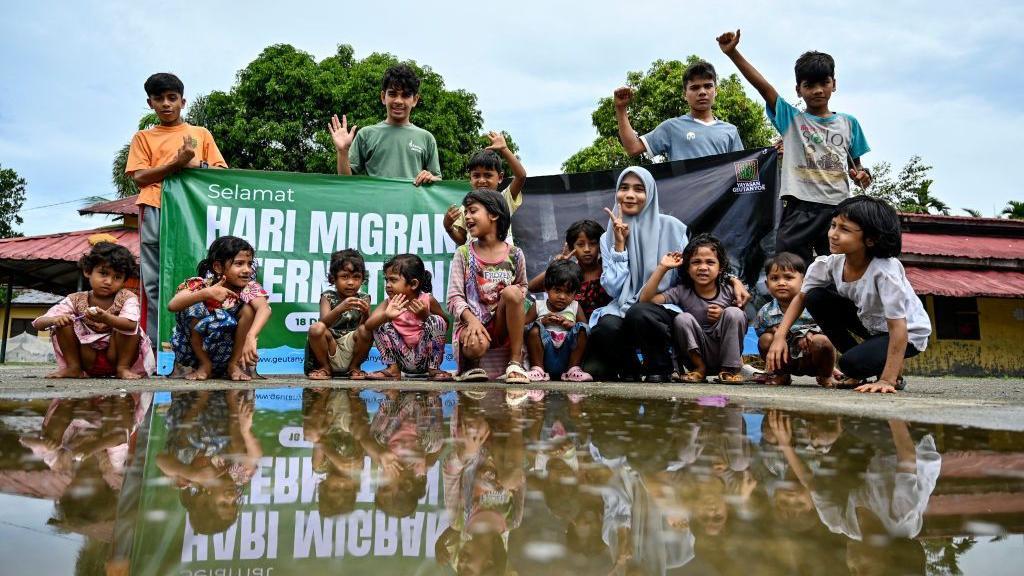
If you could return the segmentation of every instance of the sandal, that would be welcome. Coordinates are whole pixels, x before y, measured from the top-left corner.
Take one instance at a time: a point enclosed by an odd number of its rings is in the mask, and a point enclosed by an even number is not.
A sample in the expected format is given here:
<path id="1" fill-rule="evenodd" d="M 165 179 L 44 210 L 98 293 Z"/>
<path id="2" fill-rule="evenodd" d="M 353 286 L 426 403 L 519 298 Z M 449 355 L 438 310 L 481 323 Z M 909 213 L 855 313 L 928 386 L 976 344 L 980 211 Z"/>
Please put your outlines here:
<path id="1" fill-rule="evenodd" d="M 560 380 L 571 382 L 589 382 L 593 381 L 593 377 L 579 366 L 572 366 L 571 368 L 561 375 Z"/>
<path id="2" fill-rule="evenodd" d="M 677 378 L 679 382 L 686 383 L 703 383 L 707 382 L 706 375 L 700 372 L 694 371 L 688 371 L 681 376 Z"/>
<path id="3" fill-rule="evenodd" d="M 460 374 L 455 376 L 455 380 L 461 382 L 487 382 L 490 378 L 484 369 L 477 367 L 468 370 Z"/>
<path id="4" fill-rule="evenodd" d="M 718 375 L 718 383 L 723 384 L 732 384 L 734 385 L 750 383 L 750 382 L 742 373 L 736 372 L 735 373 L 722 371 Z"/>
<path id="5" fill-rule="evenodd" d="M 510 361 L 507 366 L 504 375 L 504 381 L 508 384 L 529 384 L 531 381 L 525 370 L 523 368 L 518 362 Z"/>
<path id="6" fill-rule="evenodd" d="M 351 380 L 355 380 L 359 381 L 367 379 L 367 373 L 357 368 L 358 369 L 353 369 L 348 372 L 347 378 Z"/>
<path id="7" fill-rule="evenodd" d="M 528 391 L 518 389 L 514 390 L 510 389 L 506 391 L 505 399 L 508 406 L 514 408 L 521 406 L 528 400 Z"/>
<path id="8" fill-rule="evenodd" d="M 854 389 L 869 382 L 865 379 L 860 379 L 849 377 L 843 375 L 839 378 L 834 380 L 834 388 L 846 390 Z"/>
<path id="9" fill-rule="evenodd" d="M 374 380 L 378 381 L 385 380 L 396 380 L 400 379 L 400 376 L 397 376 L 385 370 L 376 370 L 365 375 L 365 379 L 370 380 Z"/>
<path id="10" fill-rule="evenodd" d="M 313 370 L 307 375 L 307 379 L 317 381 L 330 380 L 332 377 L 330 371 L 318 368 Z"/>
<path id="11" fill-rule="evenodd" d="M 540 366 L 533 366 L 526 374 L 531 382 L 545 382 L 550 380 L 550 375 Z"/>
<path id="12" fill-rule="evenodd" d="M 428 380 L 435 382 L 444 382 L 451 381 L 453 378 L 451 373 L 447 371 L 438 369 L 432 372 L 428 372 Z"/>

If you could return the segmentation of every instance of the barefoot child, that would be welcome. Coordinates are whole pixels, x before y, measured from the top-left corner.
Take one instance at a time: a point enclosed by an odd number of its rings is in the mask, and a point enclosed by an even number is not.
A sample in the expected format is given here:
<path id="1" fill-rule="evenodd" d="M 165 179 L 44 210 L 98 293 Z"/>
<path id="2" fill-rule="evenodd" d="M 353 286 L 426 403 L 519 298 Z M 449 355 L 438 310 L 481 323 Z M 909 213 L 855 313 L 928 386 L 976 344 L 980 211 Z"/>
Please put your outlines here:
<path id="1" fill-rule="evenodd" d="M 526 170 L 515 155 L 511 152 L 502 133 L 492 131 L 487 134 L 491 142 L 488 147 L 476 153 L 470 158 L 467 169 L 472 190 L 486 189 L 498 190 L 507 205 L 511 217 L 522 204 L 522 191 L 527 175 Z M 457 245 L 463 245 L 474 238 L 467 231 L 464 206 L 451 205 L 447 211 L 443 223 L 447 233 Z M 502 159 L 509 167 L 513 176 L 511 183 L 503 189 L 498 189 L 506 176 L 502 166 Z M 513 243 L 510 233 L 507 242 Z"/>
<path id="2" fill-rule="evenodd" d="M 364 324 L 370 313 L 370 295 L 360 290 L 366 278 L 365 262 L 362 255 L 355 249 L 345 249 L 332 253 L 327 280 L 335 286 L 323 292 L 320 301 L 320 319 L 309 328 L 306 350 L 304 370 L 310 380 L 329 380 L 334 374 L 345 375 L 354 380 L 363 380 L 367 375 L 359 368 L 368 355 L 372 339 L 371 333 Z"/>
<path id="3" fill-rule="evenodd" d="M 45 315 L 33 321 L 33 327 L 39 330 L 52 329 L 52 341 L 58 364 L 58 370 L 48 375 L 49 378 L 83 378 L 89 376 L 115 376 L 122 379 L 136 379 L 152 374 L 155 368 L 155 359 L 144 329 L 139 327 L 140 307 L 137 297 L 130 291 L 123 288 L 125 281 L 138 275 L 138 269 L 134 257 L 127 248 L 110 242 L 98 242 L 78 263 L 90 286 L 90 290 L 71 294 L 49 309 Z"/>
<path id="4" fill-rule="evenodd" d="M 450 381 L 450 373 L 439 369 L 443 358 L 448 323 L 444 311 L 432 295 L 432 276 L 418 256 L 411 254 L 401 254 L 384 263 L 385 290 L 388 296 L 372 313 L 364 326 L 374 334 L 374 342 L 387 368 L 367 375 L 368 379 L 400 379 L 403 373 L 420 374 L 426 373 L 432 381 Z"/>
<path id="5" fill-rule="evenodd" d="M 575 258 L 582 271 L 583 278 L 575 299 L 588 319 L 593 311 L 610 303 L 611 298 L 600 283 L 602 271 L 602 261 L 600 253 L 600 239 L 605 230 L 598 222 L 591 220 L 581 220 L 571 224 L 567 230 L 563 252 L 555 256 L 555 260 Z M 529 290 L 534 293 L 545 291 L 545 273 L 541 272 L 529 282 Z"/>
<path id="6" fill-rule="evenodd" d="M 525 258 L 521 249 L 507 244 L 505 240 L 511 221 L 507 205 L 500 195 L 492 190 L 473 190 L 463 200 L 466 213 L 467 230 L 476 240 L 457 249 L 451 265 L 447 301 L 449 311 L 459 322 L 454 338 L 457 345 L 457 356 L 461 358 L 459 379 L 463 381 L 485 381 L 490 377 L 480 366 L 480 361 L 488 350 L 508 344 L 511 356 L 505 370 L 506 383 L 526 384 L 530 381 L 520 362 L 523 341 L 525 293 L 526 289 Z"/>
<path id="7" fill-rule="evenodd" d="M 674 304 L 686 311 L 674 316 L 672 331 L 678 349 L 684 351 L 691 367 L 680 379 L 686 383 L 704 382 L 709 371 L 720 370 L 719 377 L 723 383 L 743 383 L 744 377 L 739 373 L 742 365 L 741 355 L 744 335 L 747 328 L 747 320 L 743 310 L 735 306 L 736 295 L 727 279 L 725 266 L 729 261 L 725 248 L 717 238 L 709 234 L 700 234 L 691 240 L 682 253 L 674 252 L 665 255 L 642 290 L 639 301 L 660 304 Z M 685 272 L 678 275 L 680 283 L 659 294 L 656 289 L 668 270 L 681 267 Z"/>
<path id="8" fill-rule="evenodd" d="M 579 265 L 570 260 L 560 259 L 551 263 L 544 274 L 544 281 L 547 294 L 547 299 L 538 300 L 526 315 L 525 322 L 529 327 L 526 337 L 527 347 L 531 368 L 528 375 L 533 382 L 547 381 L 554 377 L 566 381 L 585 382 L 594 379 L 580 367 L 586 347 L 587 329 L 587 318 L 580 305 L 575 299 L 580 287 L 582 272 Z"/>
<path id="9" fill-rule="evenodd" d="M 171 339 L 176 364 L 194 368 L 185 378 L 192 380 L 204 380 L 216 375 L 225 375 L 233 380 L 252 380 L 247 368 L 255 368 L 258 358 L 257 337 L 271 315 L 267 292 L 255 279 L 254 249 L 246 240 L 232 236 L 221 236 L 209 246 L 207 257 L 197 265 L 197 277 L 188 278 L 178 286 L 178 291 L 168 304 L 168 310 L 175 313 L 176 320 Z"/>
<path id="10" fill-rule="evenodd" d="M 774 385 L 790 385 L 792 375 L 814 375 L 819 385 L 826 387 L 833 387 L 832 375 L 835 365 L 835 350 L 828 338 L 823 335 L 806 309 L 796 321 L 786 336 L 791 360 L 778 372 L 769 375 L 768 383 Z M 762 307 L 757 314 L 755 326 L 760 354 L 765 359 L 777 328 L 794 298 L 800 291 L 806 267 L 802 259 L 794 253 L 782 252 L 768 261 L 765 266 L 766 284 L 773 300 Z"/>
<path id="11" fill-rule="evenodd" d="M 901 233 L 899 217 L 894 209 L 882 200 L 866 196 L 857 196 L 843 201 L 836 207 L 829 230 L 828 238 L 831 255 L 818 257 L 808 268 L 800 293 L 795 296 L 775 334 L 787 334 L 806 307 L 822 331 L 842 355 L 837 364 L 847 378 L 836 385 L 840 387 L 853 387 L 859 392 L 893 393 L 905 387 L 901 374 L 905 360 L 925 350 L 931 331 L 930 319 L 910 284 L 898 257 L 901 251 Z M 789 349 L 785 337 L 774 337 L 767 356 L 768 370 L 779 370 L 789 359 Z M 869 384 L 865 381 L 870 377 L 877 377 L 877 382 Z M 858 344 L 854 334 L 863 339 Z"/>

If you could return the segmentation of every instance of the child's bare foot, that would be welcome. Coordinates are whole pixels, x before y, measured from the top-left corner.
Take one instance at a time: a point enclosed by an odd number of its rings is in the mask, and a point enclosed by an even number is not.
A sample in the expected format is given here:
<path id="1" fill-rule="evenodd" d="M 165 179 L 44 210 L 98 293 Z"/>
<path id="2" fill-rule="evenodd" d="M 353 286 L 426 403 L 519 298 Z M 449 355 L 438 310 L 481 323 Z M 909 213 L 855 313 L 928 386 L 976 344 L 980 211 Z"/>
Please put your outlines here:
<path id="1" fill-rule="evenodd" d="M 330 380 L 332 376 L 331 371 L 325 368 L 318 368 L 311 371 L 306 377 L 310 380 L 319 381 Z"/>
<path id="2" fill-rule="evenodd" d="M 66 366 L 65 368 L 57 370 L 46 375 L 46 378 L 50 379 L 67 378 L 73 378 L 80 379 L 88 377 L 86 373 L 79 367 Z"/>
<path id="3" fill-rule="evenodd" d="M 185 376 L 185 380 L 201 381 L 209 379 L 212 373 L 212 365 L 207 365 L 201 364 L 191 372 Z"/>
<path id="4" fill-rule="evenodd" d="M 827 388 L 836 388 L 836 383 L 830 374 L 829 376 L 819 376 L 815 378 L 819 386 Z"/>
<path id="5" fill-rule="evenodd" d="M 447 371 L 438 369 L 428 369 L 428 378 L 432 381 L 450 381 L 453 379 L 451 373 Z"/>
<path id="6" fill-rule="evenodd" d="M 241 367 L 236 364 L 231 367 L 228 371 L 228 375 L 231 381 L 251 381 L 252 379 L 250 375 L 244 371 Z"/>
<path id="7" fill-rule="evenodd" d="M 766 382 L 768 385 L 777 386 L 786 386 L 791 385 L 792 380 L 791 375 L 787 374 L 772 374 L 767 378 Z"/>
<path id="8" fill-rule="evenodd" d="M 116 377 L 119 379 L 124 379 L 128 380 L 141 379 L 142 377 L 141 375 L 134 372 L 128 367 L 116 367 Z"/>

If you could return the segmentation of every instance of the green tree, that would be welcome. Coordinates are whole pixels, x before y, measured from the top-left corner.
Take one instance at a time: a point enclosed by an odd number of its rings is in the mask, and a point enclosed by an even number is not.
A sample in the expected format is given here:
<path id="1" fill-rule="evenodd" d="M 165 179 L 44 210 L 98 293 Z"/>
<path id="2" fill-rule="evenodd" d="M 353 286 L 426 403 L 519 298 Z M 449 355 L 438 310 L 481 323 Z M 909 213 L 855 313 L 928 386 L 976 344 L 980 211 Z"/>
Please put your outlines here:
<path id="1" fill-rule="evenodd" d="M 635 90 L 629 112 L 632 126 L 640 135 L 649 132 L 664 120 L 688 113 L 689 107 L 683 96 L 683 74 L 687 66 L 699 60 L 699 56 L 691 55 L 686 62 L 675 60 L 656 60 L 647 71 L 629 71 L 626 76 L 626 84 Z M 594 143 L 571 156 L 561 165 L 565 172 L 574 172 L 618 168 L 638 163 L 649 164 L 652 160 L 643 155 L 638 159 L 630 158 L 619 143 L 613 98 L 609 96 L 600 99 L 597 108 L 592 114 L 592 123 L 599 134 Z M 751 148 L 769 145 L 775 133 L 767 120 L 762 105 L 747 97 L 743 89 L 738 75 L 734 74 L 720 79 L 713 111 L 717 118 L 735 124 L 745 146 Z"/>
<path id="2" fill-rule="evenodd" d="M 937 214 L 950 215 L 950 209 L 948 205 L 930 193 L 930 188 L 933 183 L 932 179 L 925 179 L 919 187 L 911 191 L 909 198 L 904 200 L 900 205 L 900 210 L 906 212 L 920 214 L 931 214 L 933 209 Z"/>
<path id="3" fill-rule="evenodd" d="M 896 176 L 892 176 L 892 165 L 888 162 L 881 162 L 873 164 L 870 169 L 873 181 L 867 190 L 854 186 L 854 194 L 864 194 L 885 200 L 890 204 L 896 207 L 901 207 L 905 204 L 914 205 L 918 192 L 926 181 L 932 166 L 924 164 L 920 156 L 914 154 Z"/>
<path id="4" fill-rule="evenodd" d="M 1007 205 L 1000 213 L 1008 218 L 1013 219 L 1024 220 L 1024 202 L 1020 201 L 1010 200 Z"/>
<path id="5" fill-rule="evenodd" d="M 191 123 L 205 126 L 212 132 L 228 164 L 235 168 L 331 173 L 336 169 L 335 151 L 327 128 L 332 114 L 346 114 L 350 125 L 368 126 L 380 122 L 386 115 L 380 100 L 380 81 L 387 68 L 400 62 L 394 55 L 376 52 L 360 60 L 355 58 L 352 47 L 340 44 L 335 54 L 318 62 L 309 54 L 286 44 L 271 45 L 238 73 L 235 85 L 228 92 L 216 91 L 194 99 L 185 118 Z M 421 76 L 420 102 L 413 114 L 414 123 L 432 133 L 437 141 L 442 172 L 445 179 L 464 179 L 468 157 L 488 142 L 482 133 L 483 121 L 475 95 L 467 91 L 447 89 L 441 76 L 429 67 L 406 61 Z M 509 147 L 515 152 L 515 144 L 509 139 Z"/>
<path id="6" fill-rule="evenodd" d="M 112 163 L 111 172 L 112 182 L 117 198 L 124 198 L 136 195 L 140 192 L 133 179 L 125 173 L 130 146 L 130 143 L 123 146 L 117 153 Z M 154 126 L 160 122 L 155 114 L 151 112 L 139 119 L 138 130 L 145 130 Z"/>
<path id="7" fill-rule="evenodd" d="M 968 208 L 962 208 L 962 210 L 972 217 L 977 218 L 982 218 L 983 216 L 980 210 Z"/>
<path id="8" fill-rule="evenodd" d="M 0 167 L 0 238 L 4 238 L 22 235 L 13 229 L 24 222 L 20 213 L 26 198 L 26 181 L 18 175 L 14 169 Z"/>

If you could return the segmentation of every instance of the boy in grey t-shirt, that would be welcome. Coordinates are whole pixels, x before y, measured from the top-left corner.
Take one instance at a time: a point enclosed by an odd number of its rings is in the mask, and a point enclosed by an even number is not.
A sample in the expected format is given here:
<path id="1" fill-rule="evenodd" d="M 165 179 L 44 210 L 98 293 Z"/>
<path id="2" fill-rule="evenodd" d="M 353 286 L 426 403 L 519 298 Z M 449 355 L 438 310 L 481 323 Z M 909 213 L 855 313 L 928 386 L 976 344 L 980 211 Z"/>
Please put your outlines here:
<path id="1" fill-rule="evenodd" d="M 620 139 L 627 153 L 633 156 L 645 153 L 650 157 L 665 156 L 669 161 L 689 159 L 743 150 L 743 145 L 735 126 L 715 118 L 711 110 L 717 94 L 716 85 L 718 76 L 710 63 L 699 61 L 688 67 L 683 76 L 684 95 L 691 113 L 663 121 L 653 131 L 639 137 L 631 125 L 626 110 L 632 100 L 633 90 L 627 87 L 618 88 L 614 93 L 614 104 Z"/>
<path id="2" fill-rule="evenodd" d="M 765 100 L 768 116 L 782 136 L 786 152 L 783 156 L 781 194 L 785 203 L 776 241 L 776 253 L 793 252 L 809 263 L 815 253 L 820 256 L 829 254 L 827 234 L 835 206 L 850 196 L 848 176 L 862 189 L 871 183 L 870 173 L 861 166 L 860 157 L 870 150 L 859 124 L 853 116 L 829 110 L 829 100 L 836 87 L 834 59 L 829 55 L 819 52 L 807 52 L 800 56 L 795 66 L 797 96 L 804 100 L 807 109 L 803 112 L 786 102 L 769 82 L 737 51 L 740 35 L 738 31 L 723 34 L 717 38 L 720 47 Z"/>

